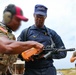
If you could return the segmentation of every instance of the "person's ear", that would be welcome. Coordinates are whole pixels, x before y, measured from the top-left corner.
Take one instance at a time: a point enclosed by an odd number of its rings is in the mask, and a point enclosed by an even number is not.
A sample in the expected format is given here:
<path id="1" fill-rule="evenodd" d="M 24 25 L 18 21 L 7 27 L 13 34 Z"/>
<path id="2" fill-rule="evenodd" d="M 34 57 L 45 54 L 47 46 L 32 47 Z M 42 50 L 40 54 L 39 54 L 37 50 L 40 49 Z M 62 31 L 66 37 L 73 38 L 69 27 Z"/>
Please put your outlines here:
<path id="1" fill-rule="evenodd" d="M 43 17 L 46 19 L 47 17 L 48 16 Z"/>

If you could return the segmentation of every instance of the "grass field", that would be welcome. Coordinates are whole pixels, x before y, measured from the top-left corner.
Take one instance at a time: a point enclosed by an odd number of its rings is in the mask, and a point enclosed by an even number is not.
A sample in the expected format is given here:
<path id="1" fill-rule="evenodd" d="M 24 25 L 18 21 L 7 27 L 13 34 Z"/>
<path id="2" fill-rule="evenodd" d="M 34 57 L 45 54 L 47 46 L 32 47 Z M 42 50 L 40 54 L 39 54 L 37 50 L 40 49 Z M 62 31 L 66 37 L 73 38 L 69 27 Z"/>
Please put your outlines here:
<path id="1" fill-rule="evenodd" d="M 61 69 L 57 71 L 59 71 L 63 73 L 63 75 L 76 75 L 76 68 L 72 68 L 68 69 Z"/>

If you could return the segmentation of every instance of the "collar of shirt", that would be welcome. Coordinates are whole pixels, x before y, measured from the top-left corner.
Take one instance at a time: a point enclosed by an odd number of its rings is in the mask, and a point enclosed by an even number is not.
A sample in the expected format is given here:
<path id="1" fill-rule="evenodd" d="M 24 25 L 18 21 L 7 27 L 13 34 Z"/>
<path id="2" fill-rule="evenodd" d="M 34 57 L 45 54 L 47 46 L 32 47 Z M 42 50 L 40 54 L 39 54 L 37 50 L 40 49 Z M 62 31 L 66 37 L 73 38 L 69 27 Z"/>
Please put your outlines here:
<path id="1" fill-rule="evenodd" d="M 32 25 L 30 29 L 32 29 L 35 30 L 33 29 L 38 30 L 46 30 L 46 26 L 45 25 L 41 28 L 39 28 L 34 25 L 33 26 Z"/>
<path id="2" fill-rule="evenodd" d="M 2 26 L 5 26 L 8 31 L 8 32 L 12 33 L 12 30 L 5 25 L 4 23 L 0 22 Z"/>

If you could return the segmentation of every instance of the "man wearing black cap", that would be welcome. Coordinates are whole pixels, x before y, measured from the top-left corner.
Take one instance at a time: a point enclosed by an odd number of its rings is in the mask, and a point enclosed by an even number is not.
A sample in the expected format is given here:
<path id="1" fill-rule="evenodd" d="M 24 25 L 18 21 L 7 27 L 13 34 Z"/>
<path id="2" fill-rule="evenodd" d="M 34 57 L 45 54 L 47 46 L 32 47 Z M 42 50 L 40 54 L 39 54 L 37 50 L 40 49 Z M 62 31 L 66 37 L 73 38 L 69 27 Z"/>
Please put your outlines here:
<path id="1" fill-rule="evenodd" d="M 53 30 L 49 28 L 47 28 L 44 24 L 45 20 L 47 16 L 47 7 L 43 5 L 39 4 L 38 3 L 35 7 L 34 17 L 35 21 L 35 24 L 28 28 L 28 31 L 26 37 L 26 41 L 31 40 L 36 41 L 40 43 L 42 43 L 46 48 L 48 46 L 49 48 L 49 46 L 57 48 L 63 48 L 64 50 L 65 47 L 62 41 L 60 36 Z M 54 54 L 50 56 L 50 57 L 46 59 L 42 57 L 37 59 L 35 59 L 32 61 L 33 60 L 27 61 L 26 62 L 25 67 L 25 71 L 24 75 L 57 75 L 56 72 L 56 70 L 53 64 L 53 59 L 58 59 L 65 58 L 67 53 L 65 52 L 61 52 Z M 20 37 L 19 35 L 20 41 L 24 41 L 25 39 L 24 35 L 25 37 L 25 28 L 20 35 Z"/>
<path id="2" fill-rule="evenodd" d="M 12 68 L 12 64 L 16 61 L 17 57 L 17 54 L 22 52 L 33 47 L 37 48 L 39 51 L 43 48 L 43 45 L 37 42 L 33 41 L 22 42 L 14 41 L 15 39 L 15 37 L 12 33 L 12 31 L 16 31 L 20 26 L 21 25 L 21 21 L 27 21 L 29 20 L 25 17 L 23 15 L 22 11 L 20 7 L 16 6 L 13 4 L 9 4 L 5 9 L 3 13 L 3 20 L 4 21 L 0 22 L 0 43 L 1 41 L 0 45 L 0 75 L 1 75 L 1 74 L 4 75 L 8 75 L 6 73 L 8 66 L 10 68 L 10 72 L 13 73 Z M 3 74 L 1 73 L 5 73 Z"/>

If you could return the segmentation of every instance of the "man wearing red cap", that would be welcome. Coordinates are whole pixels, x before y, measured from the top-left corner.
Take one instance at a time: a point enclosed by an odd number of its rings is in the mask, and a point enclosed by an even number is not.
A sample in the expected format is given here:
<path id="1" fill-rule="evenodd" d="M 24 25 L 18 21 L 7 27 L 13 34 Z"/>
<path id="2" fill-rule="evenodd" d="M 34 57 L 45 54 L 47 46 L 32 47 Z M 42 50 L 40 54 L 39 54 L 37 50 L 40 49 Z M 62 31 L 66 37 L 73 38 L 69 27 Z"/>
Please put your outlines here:
<path id="1" fill-rule="evenodd" d="M 1 74 L 4 75 L 8 75 L 6 74 L 7 68 L 8 66 L 10 68 L 10 72 L 13 73 L 12 70 L 12 65 L 17 59 L 17 54 L 22 52 L 33 47 L 37 48 L 39 51 L 43 48 L 43 45 L 39 43 L 34 41 L 20 42 L 14 41 L 15 39 L 15 37 L 12 33 L 12 31 L 16 31 L 20 26 L 21 25 L 21 21 L 28 21 L 28 19 L 27 18 L 23 16 L 23 12 L 22 12 L 21 8 L 18 7 L 12 4 L 9 4 L 5 9 L 3 13 L 3 20 L 4 21 L 0 22 L 0 43 L 1 41 L 0 46 L 0 54 L 1 52 L 0 56 L 0 75 L 1 75 Z M 5 73 L 3 74 L 1 73 Z"/>

